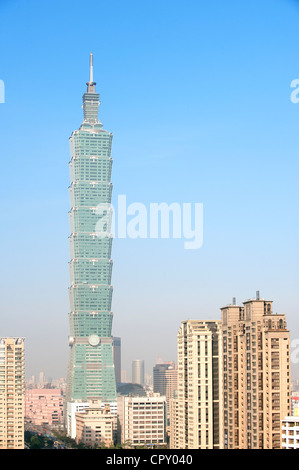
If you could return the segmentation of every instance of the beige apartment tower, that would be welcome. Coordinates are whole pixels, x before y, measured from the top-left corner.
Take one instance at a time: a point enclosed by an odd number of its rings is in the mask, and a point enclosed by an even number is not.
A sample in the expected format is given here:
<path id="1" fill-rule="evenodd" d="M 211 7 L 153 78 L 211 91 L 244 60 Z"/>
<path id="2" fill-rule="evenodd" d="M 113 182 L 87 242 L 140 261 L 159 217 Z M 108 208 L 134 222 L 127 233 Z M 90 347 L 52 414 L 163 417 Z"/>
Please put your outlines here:
<path id="1" fill-rule="evenodd" d="M 0 449 L 24 449 L 24 396 L 25 392 L 24 383 L 24 338 L 0 338 Z"/>
<path id="2" fill-rule="evenodd" d="M 290 347 L 289 332 L 286 327 L 285 315 L 272 313 L 272 301 L 267 301 L 260 299 L 258 291 L 255 299 L 244 301 L 242 306 L 237 306 L 234 299 L 231 305 L 221 308 L 222 316 L 223 350 L 223 383 L 224 439 L 224 447 L 230 449 L 278 449 L 282 447 L 281 428 L 281 421 L 290 414 Z"/>
<path id="3" fill-rule="evenodd" d="M 171 402 L 170 425 L 171 447 L 181 449 L 218 449 L 223 447 L 222 398 L 222 334 L 220 321 L 210 321 L 188 320 L 181 323 L 178 335 L 178 397 Z"/>

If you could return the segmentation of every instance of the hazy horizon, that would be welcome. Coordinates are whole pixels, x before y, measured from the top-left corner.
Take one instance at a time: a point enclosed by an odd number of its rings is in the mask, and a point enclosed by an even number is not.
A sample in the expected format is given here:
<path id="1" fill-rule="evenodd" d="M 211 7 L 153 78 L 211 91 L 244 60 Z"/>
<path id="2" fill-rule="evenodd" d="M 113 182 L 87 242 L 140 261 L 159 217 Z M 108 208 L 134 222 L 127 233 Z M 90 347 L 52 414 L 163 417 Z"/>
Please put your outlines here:
<path id="1" fill-rule="evenodd" d="M 5 85 L 5 102 L 0 104 L 2 173 L 1 196 L 1 293 L 0 297 L 1 335 L 25 337 L 26 378 L 43 371 L 48 377 L 65 377 L 68 363 L 69 261 L 69 137 L 83 120 L 82 99 L 88 79 L 89 53 L 93 52 L 96 87 L 101 103 L 99 114 L 105 130 L 113 132 L 112 158 L 113 203 L 121 195 L 126 195 L 128 204 L 139 202 L 147 207 L 152 203 L 203 203 L 203 246 L 196 250 L 186 250 L 181 239 L 115 239 L 112 246 L 113 270 L 113 335 L 122 338 L 122 366 L 130 378 L 132 359 L 144 359 L 146 373 L 151 373 L 156 360 L 176 361 L 176 337 L 181 321 L 188 319 L 220 319 L 220 308 L 236 298 L 238 303 L 254 296 L 259 289 L 261 298 L 273 301 L 274 312 L 285 313 L 292 340 L 299 338 L 298 305 L 298 188 L 299 104 L 291 101 L 292 81 L 299 78 L 298 44 L 299 40 L 299 2 L 274 0 L 244 2 L 215 0 L 210 2 L 190 0 L 183 4 L 177 1 L 125 2 L 115 0 L 95 3 L 91 10 L 79 1 L 47 2 L 13 0 L 0 2 L 1 26 L 1 79 Z M 299 376 L 299 365 L 292 363 L 292 373 Z"/>

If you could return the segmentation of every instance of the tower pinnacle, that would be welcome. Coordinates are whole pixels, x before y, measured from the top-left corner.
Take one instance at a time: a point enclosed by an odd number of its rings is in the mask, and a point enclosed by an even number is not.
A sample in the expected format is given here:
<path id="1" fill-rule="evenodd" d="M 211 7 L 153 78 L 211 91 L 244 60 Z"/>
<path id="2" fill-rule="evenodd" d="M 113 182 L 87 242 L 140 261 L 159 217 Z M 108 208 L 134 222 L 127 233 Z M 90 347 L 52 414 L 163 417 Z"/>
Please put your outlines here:
<path id="1" fill-rule="evenodd" d="M 87 87 L 87 93 L 95 93 L 95 87 L 96 83 L 93 80 L 93 53 L 90 53 L 90 58 L 89 75 L 89 82 L 86 83 Z"/>

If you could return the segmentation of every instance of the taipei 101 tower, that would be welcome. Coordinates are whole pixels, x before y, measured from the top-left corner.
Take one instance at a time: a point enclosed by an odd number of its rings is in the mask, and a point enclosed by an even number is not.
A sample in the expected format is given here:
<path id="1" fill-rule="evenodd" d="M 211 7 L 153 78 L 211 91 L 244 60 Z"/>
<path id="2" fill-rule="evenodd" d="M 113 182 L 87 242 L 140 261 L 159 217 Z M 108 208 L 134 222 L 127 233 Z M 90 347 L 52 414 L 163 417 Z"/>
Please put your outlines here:
<path id="1" fill-rule="evenodd" d="M 71 234 L 69 238 L 70 244 L 70 305 L 69 322 L 70 326 L 69 347 L 69 358 L 66 401 L 70 403 L 97 400 L 111 405 L 116 403 L 116 387 L 113 357 L 113 343 L 111 334 L 112 324 L 112 314 L 111 310 L 112 294 L 111 278 L 112 270 L 111 250 L 112 246 L 112 235 L 101 236 L 96 228 L 100 217 L 98 209 L 99 205 L 110 205 L 112 193 L 111 175 L 112 165 L 111 150 L 113 133 L 106 131 L 98 117 L 98 111 L 100 103 L 93 79 L 93 55 L 90 53 L 90 76 L 86 92 L 83 96 L 83 104 L 84 118 L 79 130 L 75 130 L 70 137 L 70 150 L 71 154 L 70 167 L 70 196 L 71 208 L 69 213 Z"/>

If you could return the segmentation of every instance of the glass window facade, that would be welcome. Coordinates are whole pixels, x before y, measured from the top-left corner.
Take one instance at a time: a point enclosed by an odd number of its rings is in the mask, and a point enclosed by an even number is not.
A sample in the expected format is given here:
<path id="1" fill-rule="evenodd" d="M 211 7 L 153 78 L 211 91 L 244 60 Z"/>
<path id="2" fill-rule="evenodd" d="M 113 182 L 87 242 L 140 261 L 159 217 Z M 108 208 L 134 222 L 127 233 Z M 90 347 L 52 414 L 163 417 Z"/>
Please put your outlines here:
<path id="1" fill-rule="evenodd" d="M 112 236 L 108 235 L 103 238 L 97 236 L 96 225 L 100 217 L 97 208 L 99 204 L 111 204 L 112 190 L 111 178 L 112 164 L 111 152 L 112 142 L 112 133 L 105 131 L 98 118 L 99 96 L 95 91 L 95 82 L 89 82 L 87 92 L 83 96 L 84 120 L 79 130 L 74 131 L 70 138 L 71 159 L 69 164 L 70 170 L 70 233 L 70 286 L 69 291 L 71 311 L 69 315 L 70 331 L 70 347 L 67 392 L 67 401 L 97 399 L 110 403 L 116 401 L 116 388 L 113 358 L 112 325 L 112 314 L 111 310 L 112 294 L 111 278 L 112 274 L 112 262 L 111 258 Z"/>

